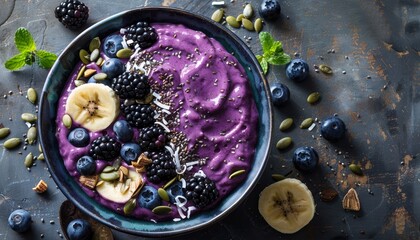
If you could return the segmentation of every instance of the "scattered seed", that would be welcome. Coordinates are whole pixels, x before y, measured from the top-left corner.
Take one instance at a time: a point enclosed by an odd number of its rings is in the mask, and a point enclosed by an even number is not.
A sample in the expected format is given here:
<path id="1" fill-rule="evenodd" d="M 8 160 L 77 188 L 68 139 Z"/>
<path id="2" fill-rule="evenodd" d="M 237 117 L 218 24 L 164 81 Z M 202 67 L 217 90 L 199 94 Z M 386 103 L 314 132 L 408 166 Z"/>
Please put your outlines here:
<path id="1" fill-rule="evenodd" d="M 213 1 L 212 4 L 212 6 L 224 6 L 225 4 L 225 2 L 223 1 Z"/>
<path id="2" fill-rule="evenodd" d="M 343 69 L 342 74 L 346 74 L 346 71 L 344 70 Z"/>
<path id="3" fill-rule="evenodd" d="M 272 176 L 273 180 L 278 181 L 280 181 L 285 179 L 287 178 L 283 175 L 279 174 L 272 174 Z"/>
<path id="4" fill-rule="evenodd" d="M 113 181 L 117 179 L 119 179 L 119 177 L 120 177 L 118 172 L 116 171 L 112 171 L 114 172 L 103 172 L 100 174 L 100 178 L 105 181 Z"/>
<path id="5" fill-rule="evenodd" d="M 96 62 L 96 61 L 98 58 L 100 54 L 99 49 L 95 49 L 91 52 L 90 57 L 90 61 L 92 62 Z"/>
<path id="6" fill-rule="evenodd" d="M 79 71 L 76 77 L 76 79 L 80 79 L 83 75 L 85 70 L 86 70 L 86 66 L 84 64 L 81 69 Z"/>
<path id="7" fill-rule="evenodd" d="M 291 145 L 292 141 L 292 138 L 290 137 L 285 137 L 281 139 L 277 142 L 276 147 L 279 150 L 283 150 L 287 148 Z"/>
<path id="8" fill-rule="evenodd" d="M 165 189 L 161 188 L 158 189 L 158 194 L 162 200 L 167 201 L 169 201 L 169 196 Z"/>
<path id="9" fill-rule="evenodd" d="M 136 206 L 136 198 L 132 198 L 128 200 L 124 206 L 123 210 L 124 212 L 124 214 L 128 215 L 132 213 L 134 210 Z"/>
<path id="10" fill-rule="evenodd" d="M 81 80 L 75 80 L 74 82 L 76 87 L 78 87 L 86 83 L 85 81 Z"/>
<path id="11" fill-rule="evenodd" d="M 79 52 L 79 57 L 81 61 L 85 64 L 89 64 L 89 60 L 90 60 L 89 54 L 86 50 L 82 49 Z"/>
<path id="12" fill-rule="evenodd" d="M 104 62 L 104 59 L 101 57 L 99 57 L 96 62 L 96 65 L 101 67 Z"/>
<path id="13" fill-rule="evenodd" d="M 226 16 L 226 21 L 231 27 L 238 28 L 240 27 L 240 23 L 236 20 L 236 18 L 232 16 L 228 16 L 227 18 Z"/>
<path id="14" fill-rule="evenodd" d="M 64 114 L 62 118 L 63 125 L 68 129 L 70 129 L 72 126 L 72 117 L 71 119 L 70 115 L 66 114 Z"/>
<path id="15" fill-rule="evenodd" d="M 324 64 L 323 64 L 319 65 L 319 67 L 320 71 L 326 74 L 332 74 L 333 72 L 331 68 L 331 67 L 328 66 Z"/>
<path id="16" fill-rule="evenodd" d="M 254 27 L 251 21 L 246 18 L 243 18 L 242 21 L 242 23 L 245 29 L 247 29 L 249 31 L 254 31 Z"/>
<path id="17" fill-rule="evenodd" d="M 42 153 L 40 153 L 38 157 L 37 158 L 37 159 L 42 161 L 45 160 L 44 154 Z"/>
<path id="18" fill-rule="evenodd" d="M 94 69 L 86 69 L 83 74 L 84 77 L 87 78 L 91 77 L 92 75 L 96 73 L 96 70 Z"/>
<path id="19" fill-rule="evenodd" d="M 238 22 L 242 22 L 242 20 L 244 17 L 244 15 L 243 14 L 239 14 L 236 18 L 236 19 Z"/>
<path id="20" fill-rule="evenodd" d="M 173 184 L 171 183 L 174 183 L 176 181 L 177 177 L 175 177 L 173 178 L 163 186 L 163 189 L 165 189 L 171 185 Z"/>
<path id="21" fill-rule="evenodd" d="M 258 33 L 262 30 L 263 24 L 262 25 L 262 20 L 261 18 L 257 18 L 254 23 L 254 28 L 257 33 Z"/>
<path id="22" fill-rule="evenodd" d="M 349 169 L 355 174 L 361 176 L 363 175 L 362 168 L 361 170 L 360 166 L 357 165 L 353 163 L 349 165 Z"/>
<path id="23" fill-rule="evenodd" d="M 160 215 L 169 214 L 167 213 L 171 212 L 172 208 L 168 206 L 159 206 L 155 207 L 152 211 L 154 213 Z"/>
<path id="24" fill-rule="evenodd" d="M 224 9 L 217 9 L 212 15 L 211 19 L 216 22 L 220 22 L 222 20 L 224 13 Z"/>
<path id="25" fill-rule="evenodd" d="M 35 126 L 28 128 L 27 135 L 28 143 L 32 145 L 36 140 L 37 136 L 37 130 Z"/>
<path id="26" fill-rule="evenodd" d="M 25 158 L 24 161 L 24 165 L 28 168 L 30 168 L 32 166 L 33 162 L 33 155 L 31 151 Z"/>
<path id="27" fill-rule="evenodd" d="M 285 131 L 289 129 L 290 129 L 290 128 L 293 124 L 293 119 L 291 118 L 287 118 L 283 120 L 280 125 L 279 128 L 280 131 Z"/>
<path id="28" fill-rule="evenodd" d="M 36 121 L 37 120 L 37 116 L 33 114 L 29 113 L 24 113 L 21 115 L 21 119 L 25 121 L 25 122 L 29 122 L 32 123 Z"/>
<path id="29" fill-rule="evenodd" d="M 243 16 L 248 19 L 252 17 L 254 13 L 254 11 L 252 5 L 248 3 L 248 5 L 247 3 L 243 11 Z"/>
<path id="30" fill-rule="evenodd" d="M 107 78 L 107 74 L 105 73 L 98 73 L 94 75 L 93 74 L 93 78 L 98 81 L 101 81 L 106 79 Z"/>
<path id="31" fill-rule="evenodd" d="M 305 121 L 304 119 L 300 125 L 301 130 L 302 129 L 306 129 L 310 127 L 312 125 L 313 121 L 313 119 L 311 118 L 306 118 Z"/>
<path id="32" fill-rule="evenodd" d="M 131 49 L 127 48 L 122 48 L 124 49 L 120 49 L 117 53 L 116 56 L 119 58 L 129 58 L 133 53 L 133 51 Z"/>
<path id="33" fill-rule="evenodd" d="M 102 172 L 105 173 L 107 173 L 112 172 L 117 170 L 112 166 L 106 166 L 103 170 Z"/>
<path id="34" fill-rule="evenodd" d="M 8 128 L 3 128 L 5 127 L 1 128 L 0 129 L 0 139 L 4 139 L 6 137 L 10 134 L 10 129 Z"/>
<path id="35" fill-rule="evenodd" d="M 37 93 L 35 89 L 33 88 L 29 88 L 27 91 L 27 97 L 29 101 L 33 104 L 36 104 L 37 100 Z"/>
<path id="36" fill-rule="evenodd" d="M 311 104 L 314 104 L 319 101 L 320 97 L 321 96 L 319 92 L 314 92 L 310 94 L 309 94 L 307 98 L 307 102 Z"/>
<path id="37" fill-rule="evenodd" d="M 99 49 L 101 44 L 100 38 L 98 37 L 96 37 L 92 39 L 89 45 L 89 51 L 92 52 L 96 49 Z"/>
<path id="38" fill-rule="evenodd" d="M 240 169 L 242 170 L 238 170 L 234 172 L 231 174 L 230 173 L 229 179 L 231 179 L 240 175 L 246 172 L 245 171 L 244 169 Z"/>
<path id="39" fill-rule="evenodd" d="M 22 140 L 19 138 L 11 138 L 7 140 L 3 143 L 4 148 L 8 149 L 12 149 L 16 147 L 20 144 Z"/>

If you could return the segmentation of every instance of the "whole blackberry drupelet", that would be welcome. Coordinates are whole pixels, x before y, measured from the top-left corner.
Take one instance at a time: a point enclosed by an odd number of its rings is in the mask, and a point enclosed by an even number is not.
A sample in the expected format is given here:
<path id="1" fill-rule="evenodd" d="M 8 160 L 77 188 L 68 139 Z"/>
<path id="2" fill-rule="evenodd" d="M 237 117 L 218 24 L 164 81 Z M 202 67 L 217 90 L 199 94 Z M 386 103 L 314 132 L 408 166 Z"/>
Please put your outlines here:
<path id="1" fill-rule="evenodd" d="M 132 104 L 128 106 L 124 105 L 126 104 L 121 104 L 120 108 L 125 116 L 127 121 L 132 127 L 141 128 L 148 127 L 153 125 L 155 120 L 154 117 L 154 109 L 151 105 L 145 104 Z"/>
<path id="2" fill-rule="evenodd" d="M 56 7 L 55 12 L 55 17 L 66 27 L 70 29 L 77 29 L 81 27 L 86 23 L 89 16 L 89 10 L 87 6 L 83 3 L 77 0 L 66 0 L 62 2 L 61 2 L 59 6 Z"/>
<path id="3" fill-rule="evenodd" d="M 146 175 L 147 173 L 148 180 L 154 183 L 159 183 L 166 180 L 170 180 L 171 179 L 177 175 L 176 171 L 176 167 L 172 157 L 170 153 L 167 150 L 160 152 L 153 152 L 147 156 L 152 160 L 151 164 L 147 166 Z"/>
<path id="4" fill-rule="evenodd" d="M 142 74 L 127 72 L 125 72 L 113 79 L 112 83 L 112 87 L 119 97 L 125 99 L 133 98 L 141 100 L 145 98 L 149 94 L 150 90 L 150 86 L 148 82 L 148 78 L 146 75 Z"/>
<path id="5" fill-rule="evenodd" d="M 131 48 L 135 48 L 138 43 L 138 46 L 142 49 L 148 48 L 152 45 L 157 41 L 158 35 L 153 27 L 150 26 L 149 23 L 145 22 L 137 22 L 137 23 L 130 26 L 126 29 L 125 35 L 127 39 L 127 45 Z M 128 40 L 133 40 L 131 41 L 133 42 L 129 41 Z"/>
<path id="6" fill-rule="evenodd" d="M 110 161 L 118 157 L 120 153 L 121 145 L 116 139 L 109 136 L 110 135 L 107 135 L 99 137 L 93 141 L 90 149 L 89 150 L 89 155 L 91 156 L 95 159 L 99 159 L 103 160 Z"/>
<path id="7" fill-rule="evenodd" d="M 215 184 L 212 180 L 206 177 L 200 176 L 193 176 L 187 180 L 186 185 L 186 198 L 193 201 L 194 205 L 199 208 L 203 208 L 209 205 L 216 200 L 219 194 Z"/>
<path id="8" fill-rule="evenodd" d="M 153 125 L 151 126 L 146 128 L 142 128 L 140 131 L 139 136 L 139 144 L 141 148 L 145 151 L 147 151 L 152 152 L 160 149 L 164 147 L 165 144 L 167 139 L 166 138 L 165 131 L 161 126 L 157 125 Z"/>

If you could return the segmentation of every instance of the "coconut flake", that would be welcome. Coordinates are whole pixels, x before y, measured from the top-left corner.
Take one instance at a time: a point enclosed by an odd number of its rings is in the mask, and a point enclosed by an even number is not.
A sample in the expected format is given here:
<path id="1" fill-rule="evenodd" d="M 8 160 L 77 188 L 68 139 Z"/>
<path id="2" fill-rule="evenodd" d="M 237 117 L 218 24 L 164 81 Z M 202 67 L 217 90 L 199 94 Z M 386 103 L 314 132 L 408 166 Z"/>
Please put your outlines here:
<path id="1" fill-rule="evenodd" d="M 170 132 L 170 130 L 167 126 L 160 122 L 156 121 L 155 120 L 155 124 L 157 124 L 161 126 L 165 129 L 166 132 Z"/>
<path id="2" fill-rule="evenodd" d="M 179 206 L 177 209 L 179 214 L 182 219 L 185 219 L 186 217 L 186 216 L 183 212 L 183 211 Z"/>
<path id="3" fill-rule="evenodd" d="M 187 212 L 187 217 L 189 220 L 191 212 L 197 209 L 197 208 L 193 206 L 189 206 Z"/>
<path id="4" fill-rule="evenodd" d="M 168 122 L 167 121 L 163 116 L 162 119 L 163 124 L 168 125 Z"/>
<path id="5" fill-rule="evenodd" d="M 161 95 L 155 92 L 152 92 L 152 94 L 156 99 L 160 100 L 161 99 Z"/>
<path id="6" fill-rule="evenodd" d="M 187 200 L 184 196 L 180 195 L 179 195 L 175 197 L 175 203 L 177 206 L 178 207 L 185 211 L 187 211 L 187 208 L 185 206 L 187 202 Z"/>
<path id="7" fill-rule="evenodd" d="M 186 187 L 186 180 L 183 178 L 180 179 L 182 188 L 185 189 Z"/>
<path id="8" fill-rule="evenodd" d="M 183 220 L 180 218 L 174 218 L 173 221 L 176 222 Z"/>
<path id="9" fill-rule="evenodd" d="M 308 131 L 311 131 L 315 128 L 316 124 L 315 123 L 311 123 L 313 124 L 308 128 Z"/>
<path id="10" fill-rule="evenodd" d="M 170 106 L 162 103 L 160 102 L 156 99 L 154 99 L 153 102 L 154 103 L 159 107 L 163 109 L 169 110 L 170 108 Z"/>
<path id="11" fill-rule="evenodd" d="M 206 177 L 206 174 L 201 170 L 197 171 L 194 175 L 195 176 L 193 177 L 198 176 Z"/>
<path id="12" fill-rule="evenodd" d="M 157 223 L 157 221 L 153 219 L 150 219 L 151 222 Z"/>
<path id="13" fill-rule="evenodd" d="M 171 112 L 165 109 L 162 109 L 161 113 L 162 112 L 163 112 L 169 115 L 171 114 Z"/>
<path id="14" fill-rule="evenodd" d="M 182 170 L 181 168 L 180 170 L 176 169 L 176 173 L 180 175 L 182 175 L 187 169 L 188 168 L 184 165 L 181 165 Z"/>
<path id="15" fill-rule="evenodd" d="M 186 165 L 187 167 L 195 165 L 198 165 L 199 163 L 199 161 L 193 161 L 191 162 L 187 162 Z"/>

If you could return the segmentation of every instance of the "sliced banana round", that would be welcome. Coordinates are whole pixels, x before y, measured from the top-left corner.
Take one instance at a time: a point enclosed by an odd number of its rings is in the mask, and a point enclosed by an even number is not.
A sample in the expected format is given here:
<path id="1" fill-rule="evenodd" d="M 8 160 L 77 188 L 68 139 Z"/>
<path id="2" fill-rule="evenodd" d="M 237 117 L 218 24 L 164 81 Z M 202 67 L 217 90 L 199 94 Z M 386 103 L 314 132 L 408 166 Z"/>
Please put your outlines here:
<path id="1" fill-rule="evenodd" d="M 261 192 L 258 205 L 259 211 L 268 224 L 276 230 L 280 232 L 289 234 L 297 232 L 311 221 L 315 212 L 315 206 L 312 194 L 305 184 L 303 184 L 299 179 L 288 178 L 272 184 L 267 187 Z"/>
<path id="2" fill-rule="evenodd" d="M 119 115 L 119 99 L 113 89 L 103 84 L 97 83 L 87 83 L 75 88 L 68 96 L 66 104 L 66 113 L 70 115 L 74 122 L 78 123 L 83 127 L 93 132 L 100 131 L 107 128 Z"/>

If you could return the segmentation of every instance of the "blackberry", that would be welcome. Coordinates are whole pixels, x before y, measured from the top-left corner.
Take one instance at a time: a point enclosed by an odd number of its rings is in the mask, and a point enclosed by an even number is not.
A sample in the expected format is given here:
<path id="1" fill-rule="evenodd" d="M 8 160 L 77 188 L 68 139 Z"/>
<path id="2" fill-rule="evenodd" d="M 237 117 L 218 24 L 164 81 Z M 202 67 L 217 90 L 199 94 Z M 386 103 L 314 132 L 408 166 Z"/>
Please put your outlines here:
<path id="1" fill-rule="evenodd" d="M 158 36 L 154 28 L 149 25 L 149 23 L 145 22 L 137 22 L 137 23 L 130 26 L 126 29 L 125 35 L 127 39 L 127 44 L 130 48 L 134 48 L 138 43 L 138 46 L 142 49 L 148 48 L 149 47 L 154 44 L 157 40 Z"/>
<path id="2" fill-rule="evenodd" d="M 136 103 L 126 106 L 125 104 L 121 104 L 121 109 L 126 119 L 130 126 L 138 128 L 141 128 L 148 127 L 154 124 L 155 119 L 154 118 L 154 109 L 151 105 L 145 104 L 137 104 Z"/>
<path id="3" fill-rule="evenodd" d="M 125 99 L 129 98 L 142 99 L 148 95 L 150 91 L 150 86 L 148 82 L 148 78 L 146 75 L 142 74 L 127 72 L 125 72 L 113 79 L 112 86 L 114 90 L 121 98 Z"/>
<path id="4" fill-rule="evenodd" d="M 114 159 L 118 157 L 120 153 L 121 145 L 116 139 L 109 136 L 110 135 L 107 135 L 99 137 L 92 142 L 91 147 L 89 150 L 89 155 L 91 156 L 95 159 L 99 159 L 109 161 Z"/>
<path id="5" fill-rule="evenodd" d="M 192 200 L 194 205 L 199 208 L 203 208 L 209 205 L 216 200 L 219 195 L 218 191 L 214 182 L 210 179 L 206 177 L 200 176 L 193 176 L 187 180 L 186 185 L 186 197 L 188 200 Z"/>
<path id="6" fill-rule="evenodd" d="M 166 138 L 165 131 L 161 126 L 157 125 L 153 125 L 151 126 L 146 128 L 142 128 L 140 131 L 139 136 L 139 144 L 141 148 L 145 151 L 149 151 L 152 152 L 159 149 L 163 148 L 166 142 Z"/>
<path id="7" fill-rule="evenodd" d="M 55 17 L 66 27 L 70 29 L 77 29 L 81 27 L 86 23 L 89 16 L 89 10 L 87 6 L 83 3 L 77 0 L 66 0 L 62 2 L 61 2 L 59 6 L 57 6 L 54 12 L 55 12 Z"/>
<path id="8" fill-rule="evenodd" d="M 147 172 L 148 180 L 154 183 L 159 183 L 166 180 L 170 180 L 171 179 L 177 175 L 176 171 L 176 167 L 172 157 L 170 153 L 167 150 L 159 152 L 154 152 L 147 156 L 152 160 L 151 164 L 147 166 Z"/>

